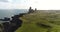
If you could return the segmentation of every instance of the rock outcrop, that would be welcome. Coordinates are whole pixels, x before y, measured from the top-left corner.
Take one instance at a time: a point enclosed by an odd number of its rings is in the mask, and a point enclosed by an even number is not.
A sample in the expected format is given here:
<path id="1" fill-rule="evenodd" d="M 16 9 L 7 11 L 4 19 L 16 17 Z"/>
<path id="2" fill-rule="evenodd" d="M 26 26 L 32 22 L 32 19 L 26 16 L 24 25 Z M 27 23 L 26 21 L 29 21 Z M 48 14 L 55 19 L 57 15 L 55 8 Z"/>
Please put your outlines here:
<path id="1" fill-rule="evenodd" d="M 15 32 L 20 26 L 21 28 L 22 23 L 23 23 L 21 19 L 18 19 L 24 15 L 25 14 L 19 14 L 21 15 L 16 15 L 12 17 L 11 18 L 13 19 L 8 22 L 2 23 L 2 25 L 0 25 L 1 28 L 2 26 L 2 32 Z"/>

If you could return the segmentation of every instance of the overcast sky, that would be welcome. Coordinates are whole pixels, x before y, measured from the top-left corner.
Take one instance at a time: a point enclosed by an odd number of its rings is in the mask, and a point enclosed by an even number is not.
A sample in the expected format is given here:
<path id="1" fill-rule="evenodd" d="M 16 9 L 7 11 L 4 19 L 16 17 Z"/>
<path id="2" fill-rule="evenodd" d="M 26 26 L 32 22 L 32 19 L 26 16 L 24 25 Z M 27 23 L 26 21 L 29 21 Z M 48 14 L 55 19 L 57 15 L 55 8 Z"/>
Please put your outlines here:
<path id="1" fill-rule="evenodd" d="M 0 0 L 0 9 L 27 9 L 31 6 L 34 10 L 34 8 L 47 10 L 50 9 L 48 10 L 52 9 L 51 10 L 55 9 L 53 10 L 58 9 L 60 10 L 60 0 Z"/>

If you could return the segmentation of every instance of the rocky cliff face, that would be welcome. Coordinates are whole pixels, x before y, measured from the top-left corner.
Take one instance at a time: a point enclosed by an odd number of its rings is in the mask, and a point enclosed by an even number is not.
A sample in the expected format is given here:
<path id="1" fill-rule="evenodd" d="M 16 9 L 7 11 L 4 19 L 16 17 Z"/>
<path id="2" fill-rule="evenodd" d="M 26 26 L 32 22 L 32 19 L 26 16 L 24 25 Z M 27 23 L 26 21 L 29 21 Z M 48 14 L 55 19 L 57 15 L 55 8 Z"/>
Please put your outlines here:
<path id="1" fill-rule="evenodd" d="M 21 19 L 18 19 L 24 15 L 25 14 L 19 14 L 21 15 L 16 15 L 12 17 L 11 18 L 13 19 L 9 21 L 11 22 L 7 22 L 0 24 L 0 32 L 12 32 L 16 31 L 20 26 L 21 28 L 22 23 L 23 23 Z"/>

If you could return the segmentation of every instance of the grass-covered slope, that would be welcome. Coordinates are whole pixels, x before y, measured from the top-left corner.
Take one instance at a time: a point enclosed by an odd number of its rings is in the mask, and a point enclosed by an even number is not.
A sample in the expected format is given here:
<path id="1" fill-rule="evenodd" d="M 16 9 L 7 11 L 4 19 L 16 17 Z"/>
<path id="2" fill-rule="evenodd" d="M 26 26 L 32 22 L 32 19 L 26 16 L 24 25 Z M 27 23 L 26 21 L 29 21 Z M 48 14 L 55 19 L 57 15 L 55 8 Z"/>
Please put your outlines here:
<path id="1" fill-rule="evenodd" d="M 18 29 L 17 28 L 16 32 L 60 32 L 60 14 L 52 13 L 43 12 L 39 11 L 36 11 L 36 12 L 28 14 L 27 14 L 20 18 L 24 21 L 23 22 L 22 26 Z"/>

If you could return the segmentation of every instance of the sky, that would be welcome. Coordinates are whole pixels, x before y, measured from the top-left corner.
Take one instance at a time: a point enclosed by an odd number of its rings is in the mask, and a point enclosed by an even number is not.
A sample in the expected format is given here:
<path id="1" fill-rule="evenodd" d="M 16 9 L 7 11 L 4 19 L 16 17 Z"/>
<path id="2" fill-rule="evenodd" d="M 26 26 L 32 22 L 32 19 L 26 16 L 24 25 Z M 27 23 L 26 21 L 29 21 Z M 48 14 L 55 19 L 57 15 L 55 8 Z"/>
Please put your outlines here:
<path id="1" fill-rule="evenodd" d="M 40 10 L 60 10 L 60 0 L 0 0 L 0 9 L 27 9 L 31 6 L 34 10 L 36 8 Z"/>

